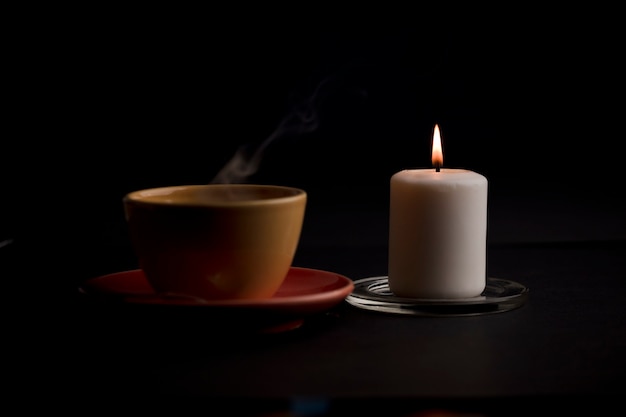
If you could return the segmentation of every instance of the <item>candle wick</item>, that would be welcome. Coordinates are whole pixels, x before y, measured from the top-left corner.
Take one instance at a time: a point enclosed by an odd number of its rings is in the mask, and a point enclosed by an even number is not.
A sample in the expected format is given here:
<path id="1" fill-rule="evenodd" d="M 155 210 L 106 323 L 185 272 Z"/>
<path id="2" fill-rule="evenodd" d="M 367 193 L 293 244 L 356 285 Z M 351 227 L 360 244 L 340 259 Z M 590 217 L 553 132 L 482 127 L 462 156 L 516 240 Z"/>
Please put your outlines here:
<path id="1" fill-rule="evenodd" d="M 440 163 L 438 162 L 436 162 L 435 165 L 436 172 L 440 172 Z"/>

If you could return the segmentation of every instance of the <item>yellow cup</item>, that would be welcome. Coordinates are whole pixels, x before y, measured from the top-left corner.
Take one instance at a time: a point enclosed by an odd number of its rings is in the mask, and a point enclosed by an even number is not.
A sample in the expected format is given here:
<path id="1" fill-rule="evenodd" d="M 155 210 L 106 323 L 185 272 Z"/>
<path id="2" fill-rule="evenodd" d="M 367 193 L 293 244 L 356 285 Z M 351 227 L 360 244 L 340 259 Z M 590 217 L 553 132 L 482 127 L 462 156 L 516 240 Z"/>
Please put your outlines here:
<path id="1" fill-rule="evenodd" d="M 124 196 L 123 203 L 131 240 L 141 269 L 156 292 L 184 295 L 210 300 L 221 299 L 260 299 L 272 297 L 283 282 L 291 266 L 298 246 L 305 213 L 307 195 L 304 190 L 284 186 L 248 184 L 208 184 L 163 187 L 134 191 Z"/>

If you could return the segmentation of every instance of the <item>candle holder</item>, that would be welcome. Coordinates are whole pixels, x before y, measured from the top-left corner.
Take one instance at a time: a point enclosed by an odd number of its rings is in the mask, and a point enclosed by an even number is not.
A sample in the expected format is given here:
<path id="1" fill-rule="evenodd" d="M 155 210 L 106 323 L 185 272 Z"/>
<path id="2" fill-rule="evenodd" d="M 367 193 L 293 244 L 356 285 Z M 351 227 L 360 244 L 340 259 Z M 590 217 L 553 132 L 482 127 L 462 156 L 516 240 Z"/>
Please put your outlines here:
<path id="1" fill-rule="evenodd" d="M 386 313 L 420 316 L 445 317 L 466 316 L 474 316 L 506 312 L 519 308 L 526 302 L 529 292 L 529 288 L 517 282 L 496 278 L 487 278 L 485 289 L 481 295 L 476 297 L 456 299 L 425 299 L 397 297 L 390 291 L 387 276 L 377 276 L 354 281 L 354 291 L 345 299 L 349 304 L 362 309 Z"/>

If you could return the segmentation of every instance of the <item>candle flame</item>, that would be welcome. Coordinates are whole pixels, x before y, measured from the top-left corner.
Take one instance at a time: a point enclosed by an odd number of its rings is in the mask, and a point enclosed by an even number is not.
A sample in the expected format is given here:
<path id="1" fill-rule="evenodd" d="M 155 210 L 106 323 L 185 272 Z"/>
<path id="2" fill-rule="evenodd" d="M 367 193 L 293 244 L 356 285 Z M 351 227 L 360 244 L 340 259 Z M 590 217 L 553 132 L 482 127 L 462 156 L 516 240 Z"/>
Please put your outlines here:
<path id="1" fill-rule="evenodd" d="M 432 163 L 438 170 L 443 164 L 443 154 L 442 147 L 440 130 L 438 124 L 435 124 L 433 136 L 432 151 Z"/>

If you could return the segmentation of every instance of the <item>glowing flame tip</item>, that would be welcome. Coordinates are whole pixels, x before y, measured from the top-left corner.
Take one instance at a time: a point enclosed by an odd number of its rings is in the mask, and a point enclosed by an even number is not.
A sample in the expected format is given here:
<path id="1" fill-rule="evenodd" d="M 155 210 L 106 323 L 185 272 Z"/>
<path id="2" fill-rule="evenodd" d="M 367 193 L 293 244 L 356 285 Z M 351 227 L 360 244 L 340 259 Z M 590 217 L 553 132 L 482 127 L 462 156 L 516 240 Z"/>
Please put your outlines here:
<path id="1" fill-rule="evenodd" d="M 432 165 L 436 168 L 437 172 L 443 164 L 443 155 L 441 137 L 440 130 L 438 124 L 435 124 L 433 135 L 432 150 Z"/>

